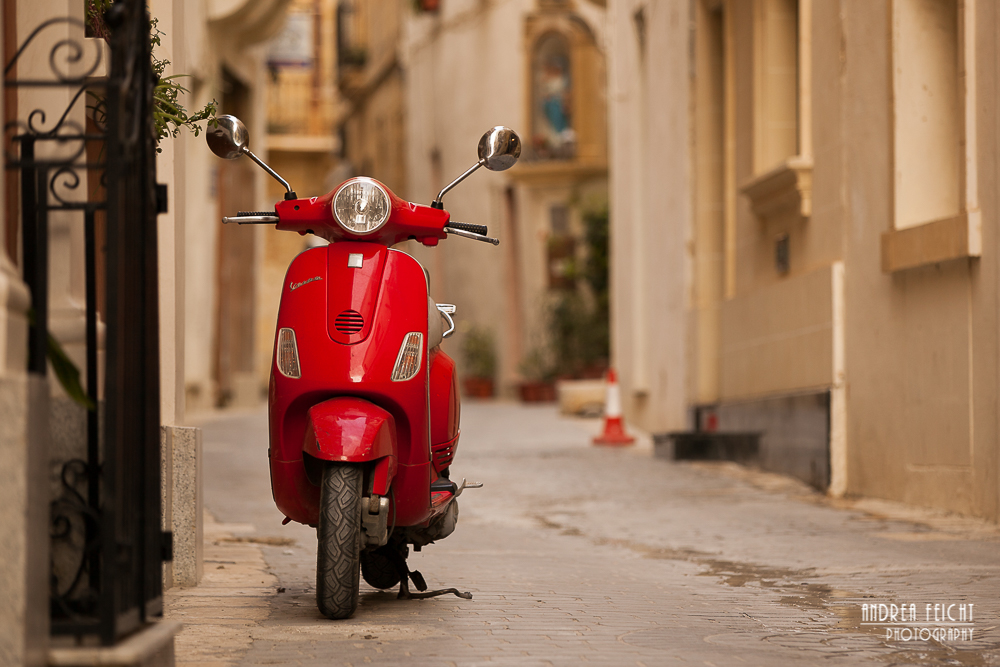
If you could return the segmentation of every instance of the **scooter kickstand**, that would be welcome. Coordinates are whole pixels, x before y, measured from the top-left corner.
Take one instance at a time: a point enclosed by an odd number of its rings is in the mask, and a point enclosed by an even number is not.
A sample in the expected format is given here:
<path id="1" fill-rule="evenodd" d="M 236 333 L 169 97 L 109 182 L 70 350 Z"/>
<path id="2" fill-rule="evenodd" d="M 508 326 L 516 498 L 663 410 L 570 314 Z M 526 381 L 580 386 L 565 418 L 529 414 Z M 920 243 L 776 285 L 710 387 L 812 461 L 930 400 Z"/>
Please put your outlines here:
<path id="1" fill-rule="evenodd" d="M 451 588 L 432 591 L 426 591 L 426 585 L 422 576 L 418 571 L 409 571 L 405 558 L 398 550 L 392 549 L 390 557 L 400 576 L 400 588 L 396 599 L 425 599 L 449 594 L 453 594 L 462 599 L 471 600 L 472 596 L 471 592 L 462 592 L 455 588 Z M 409 581 L 412 577 L 414 585 L 422 592 L 411 593 L 409 589 Z"/>

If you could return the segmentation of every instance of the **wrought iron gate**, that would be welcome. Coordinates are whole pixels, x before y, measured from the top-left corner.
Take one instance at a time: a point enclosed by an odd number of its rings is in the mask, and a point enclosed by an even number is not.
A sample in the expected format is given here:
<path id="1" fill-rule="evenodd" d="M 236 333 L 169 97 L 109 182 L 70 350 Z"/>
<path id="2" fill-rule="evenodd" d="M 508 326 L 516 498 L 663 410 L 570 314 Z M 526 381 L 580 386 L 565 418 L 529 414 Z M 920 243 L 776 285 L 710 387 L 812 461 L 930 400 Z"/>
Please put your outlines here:
<path id="1" fill-rule="evenodd" d="M 24 40 L 5 69 L 5 88 L 19 91 L 19 107 L 26 108 L 23 98 L 46 101 L 37 91 L 65 90 L 68 107 L 52 109 L 39 106 L 7 120 L 7 169 L 19 173 L 23 276 L 32 293 L 33 319 L 29 342 L 29 372 L 45 376 L 50 358 L 54 368 L 60 364 L 48 330 L 49 216 L 73 213 L 84 227 L 86 264 L 86 396 L 92 406 L 87 412 L 86 455 L 61 463 L 62 494 L 52 502 L 52 541 L 65 540 L 76 525 L 84 535 L 75 572 L 67 586 L 54 582 L 51 607 L 52 634 L 97 635 L 106 646 L 162 612 L 162 560 L 169 558 L 170 536 L 161 531 L 158 304 L 156 219 L 159 193 L 155 181 L 155 139 L 152 126 L 153 74 L 150 67 L 150 32 L 145 0 L 117 0 L 106 16 L 110 37 L 110 65 L 104 75 L 104 47 L 98 40 L 86 38 L 82 21 L 58 16 L 43 22 Z M 103 399 L 98 395 L 98 291 L 102 243 L 104 252 L 105 388 Z M 47 64 L 46 76 L 36 76 L 39 61 Z M 102 216 L 107 223 L 104 236 L 98 233 Z"/>

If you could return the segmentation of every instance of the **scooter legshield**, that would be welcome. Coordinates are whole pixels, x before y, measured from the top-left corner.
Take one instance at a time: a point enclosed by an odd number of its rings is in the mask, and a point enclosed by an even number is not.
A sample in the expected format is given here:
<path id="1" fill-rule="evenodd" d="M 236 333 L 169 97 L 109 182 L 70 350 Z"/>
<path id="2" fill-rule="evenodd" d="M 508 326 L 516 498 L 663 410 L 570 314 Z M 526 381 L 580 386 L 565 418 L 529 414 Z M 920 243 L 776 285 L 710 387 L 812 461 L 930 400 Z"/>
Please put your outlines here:
<path id="1" fill-rule="evenodd" d="M 370 468 L 371 492 L 390 497 L 391 516 L 397 526 L 415 526 L 427 521 L 430 511 L 430 487 L 433 469 L 430 456 L 427 372 L 429 361 L 427 348 L 428 306 L 425 276 L 418 262 L 404 253 L 371 243 L 340 241 L 329 246 L 307 250 L 295 258 L 286 275 L 276 329 L 292 329 L 300 376 L 286 375 L 278 365 L 278 346 L 275 342 L 269 393 L 270 464 L 272 491 L 277 508 L 293 521 L 309 525 L 317 523 L 320 497 L 318 472 L 327 461 L 360 464 Z M 419 372 L 408 380 L 392 380 L 397 354 L 408 333 L 424 333 Z M 344 333 L 336 327 L 342 315 L 353 325 L 359 314 L 366 324 L 356 333 Z M 336 408 L 338 399 L 354 399 L 358 415 Z M 333 427 L 320 426 L 321 415 L 333 415 Z M 360 253 L 363 269 L 353 268 Z M 341 326 L 347 332 L 355 331 L 353 326 Z M 393 447 L 384 447 L 388 436 Z"/>
<path id="2" fill-rule="evenodd" d="M 380 407 L 368 401 L 354 397 L 336 397 L 310 407 L 303 445 L 303 452 L 317 459 L 338 462 L 367 462 L 383 459 L 376 472 L 376 487 L 388 487 L 395 473 L 397 458 L 396 428 L 392 415 Z"/>

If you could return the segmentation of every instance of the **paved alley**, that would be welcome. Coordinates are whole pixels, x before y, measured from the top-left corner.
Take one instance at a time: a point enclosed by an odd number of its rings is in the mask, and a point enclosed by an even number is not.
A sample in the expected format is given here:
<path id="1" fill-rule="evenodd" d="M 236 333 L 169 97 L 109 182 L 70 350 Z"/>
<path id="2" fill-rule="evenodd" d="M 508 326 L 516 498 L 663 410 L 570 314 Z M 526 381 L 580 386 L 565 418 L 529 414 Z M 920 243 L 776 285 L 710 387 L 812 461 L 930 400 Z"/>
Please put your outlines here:
<path id="1" fill-rule="evenodd" d="M 422 572 L 431 588 L 454 587 L 474 593 L 471 602 L 450 596 L 420 601 L 396 601 L 394 592 L 379 592 L 362 583 L 361 604 L 352 620 L 333 622 L 320 616 L 314 600 L 315 534 L 308 526 L 284 526 L 271 500 L 266 461 L 267 442 L 265 410 L 219 414 L 203 422 L 206 525 L 205 578 L 199 587 L 167 592 L 167 615 L 186 624 L 176 643 L 178 665 L 674 665 L 896 665 L 1000 665 L 1000 532 L 987 524 L 874 501 L 834 502 L 788 478 L 752 471 L 731 464 L 675 463 L 653 458 L 648 442 L 629 449 L 603 449 L 589 443 L 600 421 L 558 417 L 554 406 L 531 407 L 501 402 L 463 404 L 463 434 L 452 476 L 486 483 L 462 495 L 459 525 L 454 535 L 411 556 L 410 567 Z M 950 609 L 954 621 L 938 612 Z"/>

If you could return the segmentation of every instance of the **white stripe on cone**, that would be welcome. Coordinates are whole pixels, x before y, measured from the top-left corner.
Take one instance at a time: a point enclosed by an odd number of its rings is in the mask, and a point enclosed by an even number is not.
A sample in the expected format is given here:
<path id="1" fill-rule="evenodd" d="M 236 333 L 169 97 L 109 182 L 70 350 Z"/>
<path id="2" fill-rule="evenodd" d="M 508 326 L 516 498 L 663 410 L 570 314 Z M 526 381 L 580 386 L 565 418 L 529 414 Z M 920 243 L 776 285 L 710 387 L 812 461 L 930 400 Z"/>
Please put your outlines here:
<path id="1" fill-rule="evenodd" d="M 604 432 L 593 440 L 594 444 L 611 445 L 626 445 L 634 443 L 634 439 L 625 432 L 621 412 L 621 397 L 616 374 L 613 368 L 608 370 L 607 379 Z"/>
<path id="2" fill-rule="evenodd" d="M 605 418 L 620 418 L 622 414 L 620 389 L 618 384 L 609 380 L 606 389 L 606 395 Z"/>

